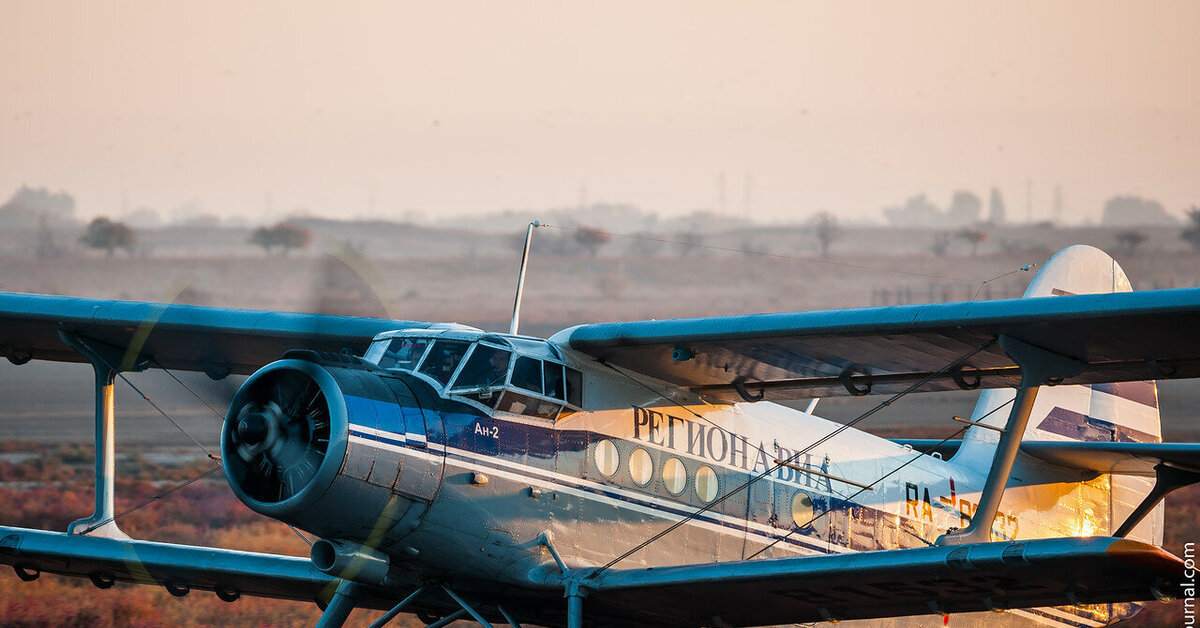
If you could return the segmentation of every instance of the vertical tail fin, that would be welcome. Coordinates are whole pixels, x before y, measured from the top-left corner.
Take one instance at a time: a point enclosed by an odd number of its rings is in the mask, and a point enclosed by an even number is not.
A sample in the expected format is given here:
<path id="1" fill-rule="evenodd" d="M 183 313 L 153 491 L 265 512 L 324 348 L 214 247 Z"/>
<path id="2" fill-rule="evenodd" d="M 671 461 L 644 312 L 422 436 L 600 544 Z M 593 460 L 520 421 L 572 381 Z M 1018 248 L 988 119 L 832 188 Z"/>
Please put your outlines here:
<path id="1" fill-rule="evenodd" d="M 1110 384 L 1050 386 L 1040 388 L 1023 440 L 1161 442 L 1156 385 L 1151 381 Z M 1080 482 L 1077 474 L 1064 473 L 1062 483 L 1026 488 L 1034 502 L 1046 505 L 1047 510 L 1045 535 L 1066 535 L 1071 536 L 1112 534 L 1152 488 L 1151 478 L 1109 475 L 1089 482 Z M 1088 246 L 1072 246 L 1056 254 L 1034 278 L 1024 296 L 1029 297 L 1131 291 L 1129 281 L 1117 263 L 1104 252 Z M 954 461 L 986 470 L 990 466 L 999 433 L 981 427 L 971 427 L 964 436 L 964 444 Z M 997 428 L 1006 425 L 1015 390 L 995 389 L 982 392 L 971 419 Z M 1161 503 L 1128 537 L 1161 546 L 1162 540 L 1162 507 Z M 1045 470 L 1034 469 L 1031 462 L 1019 456 L 1013 472 L 1014 479 Z"/>

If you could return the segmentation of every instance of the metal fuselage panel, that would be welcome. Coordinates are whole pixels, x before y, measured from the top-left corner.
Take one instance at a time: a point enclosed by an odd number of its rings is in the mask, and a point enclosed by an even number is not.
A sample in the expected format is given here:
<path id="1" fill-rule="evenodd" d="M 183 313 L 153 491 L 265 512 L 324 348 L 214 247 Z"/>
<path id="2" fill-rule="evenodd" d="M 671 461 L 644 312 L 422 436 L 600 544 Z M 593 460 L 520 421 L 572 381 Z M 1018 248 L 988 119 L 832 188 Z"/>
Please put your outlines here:
<path id="1" fill-rule="evenodd" d="M 837 553 L 927 546 L 948 529 L 967 525 L 984 479 L 980 468 L 937 459 L 853 428 L 811 448 L 840 425 L 772 403 L 709 405 L 684 392 L 637 382 L 603 367 L 585 368 L 588 409 L 551 420 L 506 413 L 489 413 L 451 398 L 433 402 L 439 425 L 428 430 L 425 447 L 415 447 L 378 432 L 369 436 L 351 421 L 351 445 L 386 450 L 403 468 L 445 467 L 436 496 L 400 544 L 427 575 L 479 580 L 480 587 L 529 587 L 557 570 L 538 539 L 546 530 L 570 567 L 601 566 L 680 520 L 710 506 L 676 530 L 619 562 L 620 569 L 803 554 Z M 1108 532 L 1107 475 L 1089 482 L 1011 486 L 992 530 L 996 539 L 1074 536 Z M 1099 625 L 1108 613 L 1097 611 L 1085 620 L 1077 609 L 1065 614 L 1068 625 Z M 809 473 L 775 464 L 783 458 L 820 473 Z M 704 494 L 716 480 L 715 498 Z M 676 396 L 670 402 L 653 390 Z"/>

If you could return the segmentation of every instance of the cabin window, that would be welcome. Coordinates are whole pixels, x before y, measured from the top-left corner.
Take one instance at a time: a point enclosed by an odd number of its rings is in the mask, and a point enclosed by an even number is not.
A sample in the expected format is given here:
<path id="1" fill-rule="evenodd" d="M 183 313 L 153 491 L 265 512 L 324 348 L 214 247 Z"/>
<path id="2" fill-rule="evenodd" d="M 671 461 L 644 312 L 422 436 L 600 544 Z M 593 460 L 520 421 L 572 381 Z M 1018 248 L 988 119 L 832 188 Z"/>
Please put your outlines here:
<path id="1" fill-rule="evenodd" d="M 419 372 L 431 377 L 444 386 L 449 382 L 471 343 L 463 341 L 443 340 L 436 340 L 419 368 Z"/>
<path id="2" fill-rule="evenodd" d="M 616 472 L 619 465 L 619 453 L 615 445 L 610 440 L 603 440 L 598 442 L 594 451 L 594 458 L 597 468 L 601 474 L 607 477 L 613 476 Z"/>
<path id="3" fill-rule="evenodd" d="M 506 390 L 503 395 L 496 409 L 502 411 L 551 419 L 555 419 L 562 406 L 560 402 L 545 400 L 511 390 Z"/>
<path id="4" fill-rule="evenodd" d="M 541 394 L 543 390 L 542 383 L 542 368 L 541 361 L 527 357 L 521 356 L 517 358 L 513 371 L 511 382 L 513 386 L 537 393 Z"/>
<path id="5" fill-rule="evenodd" d="M 664 485 L 669 492 L 674 495 L 680 495 L 685 489 L 687 480 L 686 469 L 684 465 L 678 458 L 672 457 L 664 463 L 662 472 Z"/>
<path id="6" fill-rule="evenodd" d="M 645 449 L 639 448 L 630 453 L 629 468 L 631 476 L 636 484 L 643 486 L 649 483 L 653 475 L 653 462 L 649 453 Z"/>
<path id="7" fill-rule="evenodd" d="M 813 517 L 813 503 L 810 497 L 805 493 L 801 491 L 796 493 L 791 502 L 792 517 L 794 522 L 797 527 L 804 527 L 812 523 Z"/>
<path id="8" fill-rule="evenodd" d="M 699 498 L 706 503 L 712 501 L 716 498 L 718 491 L 718 482 L 716 474 L 712 468 L 707 466 L 703 466 L 698 469 L 696 476 L 696 493 Z"/>
<path id="9" fill-rule="evenodd" d="M 378 363 L 381 368 L 411 370 L 415 368 L 430 342 L 428 338 L 395 338 L 390 341 Z"/>

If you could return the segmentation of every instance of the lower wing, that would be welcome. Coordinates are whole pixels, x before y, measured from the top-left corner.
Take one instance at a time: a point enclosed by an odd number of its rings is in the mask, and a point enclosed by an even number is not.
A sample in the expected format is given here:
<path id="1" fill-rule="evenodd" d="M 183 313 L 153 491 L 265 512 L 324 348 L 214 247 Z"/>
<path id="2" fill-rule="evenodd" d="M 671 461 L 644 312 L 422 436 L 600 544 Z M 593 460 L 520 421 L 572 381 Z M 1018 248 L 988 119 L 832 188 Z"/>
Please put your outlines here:
<path id="1" fill-rule="evenodd" d="M 1179 596 L 1184 567 L 1181 560 L 1149 544 L 1106 537 L 1048 539 L 746 561 L 672 567 L 608 571 L 585 583 L 594 582 L 587 600 L 589 612 L 603 608 L 603 615 L 666 626 L 744 626 L 842 620 L 1146 600 Z"/>

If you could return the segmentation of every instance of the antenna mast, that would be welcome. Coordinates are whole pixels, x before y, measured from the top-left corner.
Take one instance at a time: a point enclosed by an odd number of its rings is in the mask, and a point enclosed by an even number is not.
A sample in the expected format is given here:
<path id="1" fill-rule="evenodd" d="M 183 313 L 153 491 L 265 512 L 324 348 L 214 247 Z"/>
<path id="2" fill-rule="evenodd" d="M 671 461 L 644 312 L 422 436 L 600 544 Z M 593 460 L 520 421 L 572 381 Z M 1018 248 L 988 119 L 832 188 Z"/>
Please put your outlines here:
<path id="1" fill-rule="evenodd" d="M 528 224 L 523 249 L 512 317 L 509 330 L 509 335 L 516 335 L 518 331 L 521 302 L 528 258 L 531 242 L 533 229 L 544 225 L 535 220 Z"/>

